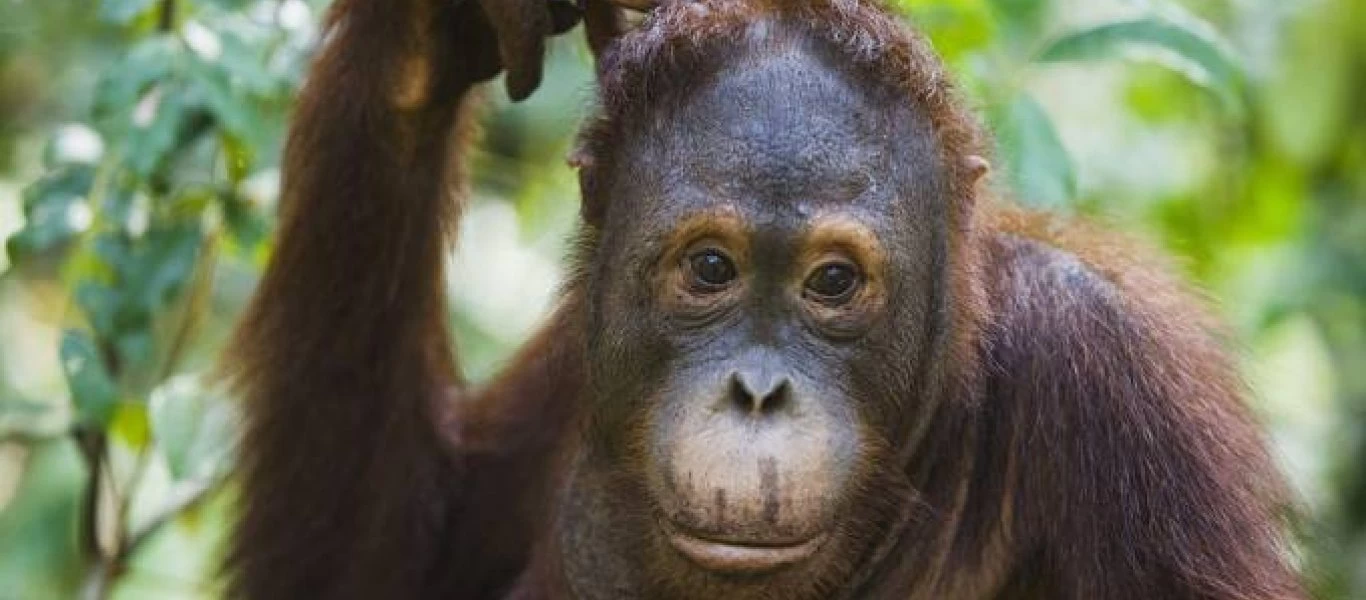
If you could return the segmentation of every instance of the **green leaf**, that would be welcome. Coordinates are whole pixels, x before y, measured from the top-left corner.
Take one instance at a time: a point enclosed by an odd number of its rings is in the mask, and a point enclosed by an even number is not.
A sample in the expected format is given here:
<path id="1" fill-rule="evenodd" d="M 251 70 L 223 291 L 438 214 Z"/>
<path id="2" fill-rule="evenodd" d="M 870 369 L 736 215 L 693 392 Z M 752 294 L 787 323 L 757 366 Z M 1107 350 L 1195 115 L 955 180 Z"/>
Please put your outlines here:
<path id="1" fill-rule="evenodd" d="M 187 224 L 150 231 L 134 249 L 133 255 L 122 275 L 122 288 L 136 292 L 135 300 L 139 307 L 150 312 L 158 311 L 177 297 L 193 274 L 202 240 L 202 234 L 196 226 Z"/>
<path id="2" fill-rule="evenodd" d="M 158 225 L 141 237 L 134 239 L 120 233 L 102 232 L 90 244 L 74 280 L 75 300 L 101 339 L 109 342 L 127 373 L 139 373 L 155 356 L 155 337 L 152 330 L 156 316 L 178 298 L 193 275 L 203 237 L 196 222 L 168 225 Z"/>
<path id="3" fill-rule="evenodd" d="M 251 250 L 256 248 L 268 239 L 270 230 L 270 224 L 268 216 L 254 206 L 248 199 L 232 190 L 220 195 L 220 199 L 223 213 L 228 230 L 234 242 L 243 249 Z"/>
<path id="4" fill-rule="evenodd" d="M 157 4 L 157 0 L 102 0 L 99 11 L 99 16 L 103 21 L 119 24 L 125 24 L 145 13 L 153 6 Z"/>
<path id="5" fill-rule="evenodd" d="M 150 321 L 138 322 L 136 327 L 128 326 L 124 327 L 125 332 L 118 336 L 114 343 L 120 357 L 129 364 L 132 369 L 142 372 L 150 366 L 155 356 L 155 341 L 152 334 Z M 137 313 L 140 317 L 143 313 Z"/>
<path id="6" fill-rule="evenodd" d="M 147 206 L 150 202 L 147 196 L 138 194 L 136 187 L 139 181 L 130 173 L 120 171 L 113 175 L 99 191 L 101 202 L 97 210 L 100 217 L 99 222 L 101 227 L 135 236 L 140 234 L 146 228 Z"/>
<path id="7" fill-rule="evenodd" d="M 166 80 L 173 74 L 184 46 L 172 35 L 156 35 L 137 43 L 124 58 L 99 79 L 94 94 L 94 114 L 102 120 L 118 119 L 126 124 L 132 115 L 134 107 L 154 85 Z"/>
<path id="8" fill-rule="evenodd" d="M 133 449 L 143 449 L 150 440 L 150 429 L 148 408 L 142 404 L 131 402 L 121 402 L 117 406 L 108 427 L 111 434 Z"/>
<path id="9" fill-rule="evenodd" d="M 61 363 L 72 398 L 73 404 L 81 420 L 95 423 L 103 426 L 112 419 L 118 404 L 118 390 L 113 378 L 109 372 L 94 341 L 85 333 L 75 330 L 67 330 L 63 336 L 60 349 Z"/>
<path id="10" fill-rule="evenodd" d="M 1049 116 L 1039 103 L 1028 94 L 1021 94 L 1005 110 L 994 115 L 1001 152 L 1016 193 L 1021 200 L 1037 206 L 1054 207 L 1068 205 L 1077 195 L 1076 177 L 1072 160 L 1062 144 Z"/>
<path id="11" fill-rule="evenodd" d="M 94 281 L 86 280 L 77 284 L 73 295 L 76 302 L 81 308 L 94 331 L 102 338 L 112 338 L 118 334 L 117 315 L 119 308 L 119 293 L 110 287 Z"/>
<path id="12" fill-rule="evenodd" d="M 229 74 L 216 64 L 197 61 L 189 74 L 195 90 L 212 114 L 228 134 L 251 143 L 259 143 L 267 136 L 266 127 L 261 118 L 258 110 L 247 95 L 234 90 Z"/>
<path id="13" fill-rule="evenodd" d="M 1057 62 L 1117 58 L 1141 58 L 1154 60 L 1175 70 L 1216 95 L 1229 110 L 1241 112 L 1243 76 L 1240 67 L 1227 49 L 1227 43 L 1218 37 L 1210 26 L 1192 17 L 1173 18 L 1154 16 L 1131 20 L 1108 23 L 1064 35 L 1050 43 L 1037 59 L 1041 62 Z"/>
<path id="14" fill-rule="evenodd" d="M 31 254 L 45 251 L 67 242 L 90 227 L 93 217 L 88 199 L 95 177 L 95 169 L 88 165 L 71 165 L 50 172 L 23 190 L 23 209 L 26 224 L 8 240 L 8 249 L 17 260 Z"/>
<path id="15" fill-rule="evenodd" d="M 262 49 L 249 43 L 231 31 L 218 31 L 222 52 L 216 61 L 228 76 L 233 86 L 257 95 L 266 96 L 279 93 L 287 88 L 288 82 L 283 78 L 271 72 L 266 66 L 267 60 Z"/>
<path id="16" fill-rule="evenodd" d="M 231 135 L 221 135 L 219 140 L 223 154 L 223 164 L 227 172 L 229 181 L 234 185 L 242 183 L 247 177 L 251 168 L 255 165 L 255 149 L 238 138 Z"/>
<path id="17" fill-rule="evenodd" d="M 210 481 L 225 473 L 235 443 L 237 417 L 230 402 L 226 398 L 203 387 L 197 377 L 181 376 L 169 380 L 152 393 L 149 408 L 153 432 L 173 476 L 178 480 Z"/>
<path id="18" fill-rule="evenodd" d="M 186 129 L 187 107 L 181 92 L 178 88 L 164 86 L 153 89 L 141 102 L 138 111 L 149 110 L 150 120 L 135 127 L 126 137 L 126 154 L 129 167 L 140 176 L 149 177 L 171 156 L 181 140 L 181 134 Z"/>

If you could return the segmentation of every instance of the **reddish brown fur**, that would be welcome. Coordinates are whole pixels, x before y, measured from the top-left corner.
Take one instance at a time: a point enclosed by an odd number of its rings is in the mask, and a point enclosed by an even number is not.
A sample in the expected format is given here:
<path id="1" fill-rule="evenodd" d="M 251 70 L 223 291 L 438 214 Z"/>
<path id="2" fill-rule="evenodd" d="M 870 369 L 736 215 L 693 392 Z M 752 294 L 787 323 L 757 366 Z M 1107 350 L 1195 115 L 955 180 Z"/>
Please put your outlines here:
<path id="1" fill-rule="evenodd" d="M 779 15 L 840 48 L 852 67 L 900 90 L 932 120 L 950 183 L 950 231 L 940 326 L 949 333 L 928 384 L 939 393 L 918 420 L 905 424 L 904 473 L 919 494 L 901 522 L 870 524 L 894 532 L 840 594 L 876 598 L 1300 598 L 1281 534 L 1282 487 L 1241 399 L 1245 394 L 1216 326 L 1195 301 L 1147 255 L 1107 233 L 986 201 L 976 160 L 986 143 L 927 42 L 875 7 L 854 0 L 669 2 L 641 29 L 606 45 L 600 68 L 601 110 L 583 136 L 585 246 L 611 206 L 593 183 L 612 168 L 617 127 L 683 73 L 696 72 L 755 21 Z M 487 78 L 496 48 L 469 8 L 432 0 L 339 0 L 329 26 L 332 37 L 311 73 L 289 141 L 279 246 L 227 360 L 250 417 L 242 455 L 243 509 L 228 556 L 229 596 L 252 598 L 537 598 L 563 596 L 555 544 L 547 542 L 559 457 L 576 441 L 579 391 L 584 384 L 582 277 L 574 277 L 552 321 L 487 389 L 469 390 L 459 380 L 446 332 L 441 259 L 457 213 L 444 184 L 461 181 L 449 143 L 465 120 L 456 116 L 473 82 Z"/>

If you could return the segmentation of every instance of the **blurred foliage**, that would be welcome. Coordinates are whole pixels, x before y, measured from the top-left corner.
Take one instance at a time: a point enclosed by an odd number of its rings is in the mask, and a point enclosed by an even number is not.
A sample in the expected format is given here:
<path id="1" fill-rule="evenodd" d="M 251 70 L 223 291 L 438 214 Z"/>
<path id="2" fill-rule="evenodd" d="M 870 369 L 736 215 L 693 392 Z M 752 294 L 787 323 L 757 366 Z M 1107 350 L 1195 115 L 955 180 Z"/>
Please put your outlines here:
<path id="1" fill-rule="evenodd" d="M 268 255 L 281 142 L 293 93 L 302 78 L 326 0 L 99 0 L 0 0 L 0 254 L 0 598 L 214 598 L 216 551 L 231 513 L 230 464 L 236 418 L 234 405 L 209 383 L 214 357 Z M 1097 216 L 1166 247 L 1219 304 L 1246 344 L 1247 372 L 1281 459 L 1303 500 L 1299 554 L 1317 598 L 1366 598 L 1366 353 L 1366 0 L 1220 0 L 1186 3 L 1131 0 L 898 0 L 894 3 L 929 34 L 998 138 L 997 181 L 1026 204 Z M 485 378 L 532 329 L 553 299 L 576 206 L 576 182 L 562 160 L 591 96 L 591 61 L 577 38 L 554 43 L 546 84 L 530 102 L 509 106 L 495 89 L 475 167 L 475 195 L 449 268 L 453 279 L 478 275 L 483 285 L 451 287 L 453 327 L 469 373 Z"/>

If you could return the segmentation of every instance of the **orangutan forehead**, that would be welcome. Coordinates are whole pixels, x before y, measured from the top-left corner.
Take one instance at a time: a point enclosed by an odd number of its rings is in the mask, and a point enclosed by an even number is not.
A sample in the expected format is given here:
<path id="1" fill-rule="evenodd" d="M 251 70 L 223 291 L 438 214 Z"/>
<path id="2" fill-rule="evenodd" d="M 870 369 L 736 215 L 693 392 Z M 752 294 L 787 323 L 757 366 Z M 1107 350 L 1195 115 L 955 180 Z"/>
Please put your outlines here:
<path id="1" fill-rule="evenodd" d="M 858 170 L 858 164 L 870 167 L 890 150 L 890 111 L 909 118 L 910 112 L 903 107 L 881 105 L 870 98 L 868 86 L 862 85 L 812 51 L 788 50 L 779 54 L 765 55 L 724 70 L 687 102 L 678 119 L 709 143 L 734 147 L 738 158 L 748 157 L 761 163 L 772 162 L 798 168 Z"/>
<path id="2" fill-rule="evenodd" d="M 596 224 L 620 198 L 631 197 L 630 212 L 649 207 L 640 197 L 674 196 L 692 183 L 708 191 L 746 195 L 747 190 L 727 190 L 724 186 L 757 187 L 772 197 L 796 198 L 813 191 L 854 198 L 868 182 L 918 201 L 935 201 L 947 187 L 964 190 L 978 170 L 962 168 L 964 157 L 983 154 L 985 145 L 975 119 L 953 101 L 958 96 L 927 40 L 870 3 L 837 1 L 719 0 L 703 3 L 665 3 L 637 30 L 623 36 L 602 55 L 599 71 L 599 112 L 582 133 L 572 160 L 580 169 L 585 219 Z"/>
<path id="3" fill-rule="evenodd" d="M 657 105 L 653 113 L 638 127 L 627 127 L 627 145 L 649 167 L 639 173 L 670 174 L 669 188 L 681 185 L 702 188 L 732 200 L 767 200 L 785 204 L 795 200 L 843 202 L 896 187 L 911 166 L 930 167 L 938 160 L 931 127 L 906 97 L 898 97 L 842 68 L 838 61 L 813 44 L 791 43 L 780 45 L 752 45 L 692 87 Z M 922 160 L 908 160 L 910 153 Z"/>

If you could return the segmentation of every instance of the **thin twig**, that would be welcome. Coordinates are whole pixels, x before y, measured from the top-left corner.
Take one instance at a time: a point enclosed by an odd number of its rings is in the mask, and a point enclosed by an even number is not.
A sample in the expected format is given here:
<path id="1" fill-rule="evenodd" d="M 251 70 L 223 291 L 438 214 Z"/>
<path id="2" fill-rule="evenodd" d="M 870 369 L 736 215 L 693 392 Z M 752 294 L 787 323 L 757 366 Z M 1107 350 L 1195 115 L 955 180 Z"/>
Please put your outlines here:
<path id="1" fill-rule="evenodd" d="M 136 462 L 132 473 L 127 480 L 127 485 L 118 496 L 115 526 L 116 533 L 115 537 L 116 547 L 114 561 L 119 562 L 128 555 L 125 551 L 129 534 L 128 530 L 131 510 L 137 491 L 141 486 L 142 481 L 145 477 L 150 460 L 150 453 L 148 444 L 137 450 Z"/>
<path id="2" fill-rule="evenodd" d="M 92 565 L 91 569 L 88 573 L 80 595 L 83 600 L 106 600 L 110 593 L 114 577 L 112 570 L 113 564 L 102 561 Z"/>
<path id="3" fill-rule="evenodd" d="M 187 349 L 199 317 L 203 313 L 213 286 L 213 275 L 218 254 L 220 235 L 215 231 L 209 235 L 201 245 L 190 285 L 178 308 L 177 324 L 172 336 L 169 349 L 159 370 L 158 381 L 165 381 L 174 375 Z"/>
<path id="4" fill-rule="evenodd" d="M 83 498 L 81 513 L 81 539 L 82 551 L 86 559 L 95 564 L 103 560 L 103 554 L 99 540 L 99 512 L 102 495 L 101 491 L 107 457 L 107 446 L 105 434 L 99 430 L 81 427 L 73 433 L 85 460 L 89 474 L 87 480 Z"/>
<path id="5" fill-rule="evenodd" d="M 108 462 L 108 439 L 102 430 L 79 426 L 73 433 L 87 465 L 88 474 L 80 516 L 80 528 L 81 548 L 85 562 L 89 565 L 81 596 L 88 600 L 103 600 L 108 594 L 112 566 L 106 557 L 99 540 L 100 522 L 100 512 Z"/>
<path id="6" fill-rule="evenodd" d="M 162 0 L 159 11 L 158 29 L 163 32 L 170 32 L 174 27 L 176 15 L 176 0 Z"/>

